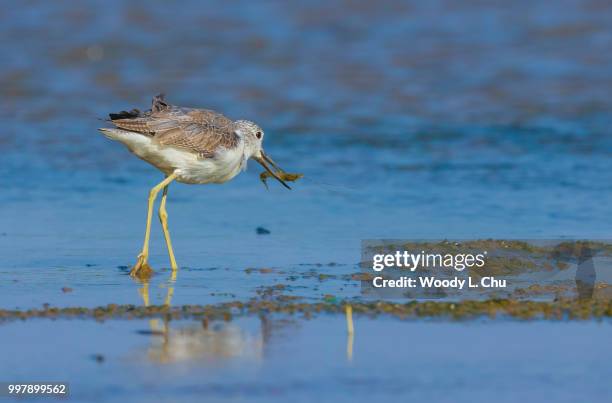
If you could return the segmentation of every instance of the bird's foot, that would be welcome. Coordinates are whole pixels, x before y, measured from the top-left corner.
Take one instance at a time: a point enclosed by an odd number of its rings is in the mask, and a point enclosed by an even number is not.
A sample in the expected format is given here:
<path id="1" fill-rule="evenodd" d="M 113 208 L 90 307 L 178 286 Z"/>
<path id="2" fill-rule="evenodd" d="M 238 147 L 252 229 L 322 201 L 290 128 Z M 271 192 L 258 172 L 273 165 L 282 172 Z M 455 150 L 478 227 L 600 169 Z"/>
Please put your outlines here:
<path id="1" fill-rule="evenodd" d="M 134 278 L 142 279 L 146 279 L 150 278 L 153 273 L 153 269 L 149 265 L 147 261 L 148 259 L 148 255 L 140 254 L 136 263 L 130 272 L 130 276 Z"/>

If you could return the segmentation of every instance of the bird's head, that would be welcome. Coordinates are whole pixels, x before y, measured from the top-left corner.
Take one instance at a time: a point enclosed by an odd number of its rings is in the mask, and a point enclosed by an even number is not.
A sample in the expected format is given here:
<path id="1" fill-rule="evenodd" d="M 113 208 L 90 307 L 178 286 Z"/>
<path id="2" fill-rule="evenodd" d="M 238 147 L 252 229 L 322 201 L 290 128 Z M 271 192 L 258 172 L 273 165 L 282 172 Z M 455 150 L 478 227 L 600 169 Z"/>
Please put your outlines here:
<path id="1" fill-rule="evenodd" d="M 256 124 L 250 121 L 244 120 L 239 120 L 235 122 L 237 130 L 245 142 L 246 151 L 248 158 L 252 158 L 262 165 L 266 170 L 272 176 L 288 189 L 291 189 L 284 180 L 279 177 L 277 173 L 283 173 L 283 170 L 268 156 L 264 152 L 263 147 L 264 131 Z M 274 172 L 270 167 L 270 166 L 276 170 L 279 172 Z"/>

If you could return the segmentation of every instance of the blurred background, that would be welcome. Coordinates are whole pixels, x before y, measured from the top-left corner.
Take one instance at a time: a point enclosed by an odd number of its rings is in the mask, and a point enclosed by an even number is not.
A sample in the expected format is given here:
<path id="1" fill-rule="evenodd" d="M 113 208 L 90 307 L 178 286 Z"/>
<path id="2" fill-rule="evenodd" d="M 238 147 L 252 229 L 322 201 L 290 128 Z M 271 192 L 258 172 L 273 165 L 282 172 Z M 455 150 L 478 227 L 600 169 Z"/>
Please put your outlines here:
<path id="1" fill-rule="evenodd" d="M 361 298 L 358 276 L 361 242 L 367 239 L 505 239 L 612 238 L 612 90 L 612 2 L 607 0 L 251 1 L 30 1 L 0 2 L 0 309 L 100 306 L 112 304 L 185 306 L 249 301 L 339 304 Z M 435 401 L 609 401 L 610 321 L 527 321 L 479 318 L 473 321 L 407 320 L 355 314 L 355 341 L 342 314 L 308 317 L 269 315 L 264 310 L 232 321 L 233 308 L 224 321 L 162 320 L 25 320 L 0 323 L 0 371 L 7 381 L 70 381 L 74 399 L 86 401 L 262 401 L 295 399 L 325 401 L 420 400 Z M 306 175 L 289 192 L 271 180 L 268 192 L 259 181 L 257 164 L 227 184 L 204 186 L 171 185 L 168 200 L 169 225 L 180 271 L 173 282 L 160 229 L 154 218 L 150 262 L 158 274 L 148 283 L 131 282 L 127 274 L 142 246 L 148 191 L 163 175 L 96 131 L 109 112 L 149 107 L 151 98 L 162 91 L 172 104 L 215 109 L 234 119 L 251 119 L 266 130 L 266 150 L 285 170 Z"/>
<path id="2" fill-rule="evenodd" d="M 612 5 L 607 1 L 468 1 L 313 1 L 309 2 L 139 1 L 25 2 L 1 8 L 0 26 L 3 63 L 0 68 L 2 180 L 2 251 L 10 267 L 97 264 L 132 264 L 142 239 L 147 190 L 161 179 L 161 174 L 97 132 L 108 112 L 134 108 L 148 109 L 151 97 L 162 91 L 173 104 L 215 109 L 232 118 L 254 120 L 266 130 L 266 149 L 284 168 L 306 174 L 290 193 L 272 183 L 269 192 L 259 183 L 256 166 L 224 186 L 172 186 L 169 201 L 170 223 L 180 263 L 186 266 L 217 265 L 241 267 L 250 264 L 351 263 L 358 261 L 360 240 L 369 238 L 554 237 L 609 238 L 609 205 L 612 200 L 612 95 Z M 160 265 L 167 265 L 159 231 L 153 230 Z M 259 225 L 272 232 L 267 238 L 254 233 Z"/>

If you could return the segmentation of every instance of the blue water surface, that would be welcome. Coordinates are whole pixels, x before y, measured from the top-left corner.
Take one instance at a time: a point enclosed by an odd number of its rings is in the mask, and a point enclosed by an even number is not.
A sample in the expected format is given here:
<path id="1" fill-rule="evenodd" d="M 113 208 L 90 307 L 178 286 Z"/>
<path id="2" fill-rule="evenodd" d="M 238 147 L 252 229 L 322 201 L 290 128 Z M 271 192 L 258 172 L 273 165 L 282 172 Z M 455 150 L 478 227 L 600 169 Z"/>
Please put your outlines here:
<path id="1" fill-rule="evenodd" d="M 301 273 L 313 270 L 345 276 L 357 271 L 362 239 L 563 238 L 611 239 L 612 156 L 612 8 L 609 2 L 576 0 L 492 2 L 469 1 L 383 2 L 322 1 L 300 2 L 236 2 L 66 1 L 14 4 L 0 12 L 0 41 L 3 61 L 0 70 L 0 141 L 2 190 L 0 194 L 0 307 L 28 309 L 47 303 L 60 306 L 95 306 L 110 303 L 142 304 L 141 285 L 126 276 L 142 245 L 147 192 L 163 175 L 96 131 L 108 112 L 134 108 L 147 109 L 152 96 L 162 91 L 173 104 L 215 109 L 235 119 L 252 119 L 266 130 L 266 151 L 285 169 L 306 175 L 290 192 L 271 182 L 267 191 L 259 181 L 257 164 L 227 184 L 206 186 L 171 185 L 168 204 L 170 226 L 180 270 L 176 283 L 169 283 L 168 261 L 159 225 L 153 224 L 151 264 L 159 272 L 150 287 L 152 303 L 162 303 L 171 285 L 175 304 L 254 298 L 261 287 L 274 285 L 278 277 L 245 272 L 250 268 Z M 41 322 L 30 326 L 72 332 L 103 341 L 86 324 Z M 337 288 L 311 288 L 308 297 L 318 300 L 330 292 L 342 299 L 358 295 L 358 282 Z M 506 391 L 516 398 L 514 384 L 565 385 L 564 378 L 513 378 L 509 369 Z M 600 392 L 589 395 L 582 383 L 564 397 L 586 394 L 586 400 L 599 400 Z M 458 383 L 472 386 L 474 369 L 467 364 Z M 579 357 L 565 363 L 579 373 L 590 364 Z M 414 398 L 442 398 L 417 387 Z M 586 329 L 585 341 L 600 331 L 594 327 Z M 481 386 L 489 372 L 475 372 Z M 268 228 L 270 235 L 257 235 L 256 227 Z M 528 400 L 549 400 L 543 392 Z M 397 388 L 411 387 L 400 379 Z M 404 371 L 404 360 L 394 371 Z M 485 388 L 480 398 L 490 400 Z"/>

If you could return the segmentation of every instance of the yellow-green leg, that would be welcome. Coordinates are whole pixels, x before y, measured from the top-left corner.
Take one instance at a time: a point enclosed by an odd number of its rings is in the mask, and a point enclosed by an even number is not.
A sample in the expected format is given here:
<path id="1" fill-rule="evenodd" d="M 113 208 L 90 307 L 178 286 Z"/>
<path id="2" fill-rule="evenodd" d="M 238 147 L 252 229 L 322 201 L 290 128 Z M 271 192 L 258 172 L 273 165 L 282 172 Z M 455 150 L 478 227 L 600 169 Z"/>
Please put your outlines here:
<path id="1" fill-rule="evenodd" d="M 165 187 L 176 178 L 177 174 L 173 173 L 167 177 L 157 185 L 152 188 L 149 194 L 148 203 L 147 221 L 144 242 L 142 252 L 138 257 L 138 261 L 132 269 L 130 275 L 133 277 L 139 276 L 139 272 L 142 270 L 145 274 L 150 273 L 152 270 L 148 264 L 149 246 L 151 224 L 153 208 L 155 200 L 159 191 Z"/>
<path id="2" fill-rule="evenodd" d="M 175 272 L 178 268 L 172 246 L 172 244 L 168 228 L 167 219 L 168 216 L 166 208 L 166 202 L 168 190 L 168 184 L 163 189 L 163 191 L 159 209 L 159 217 L 160 221 L 163 231 L 167 247 L 171 265 L 172 271 Z"/>

